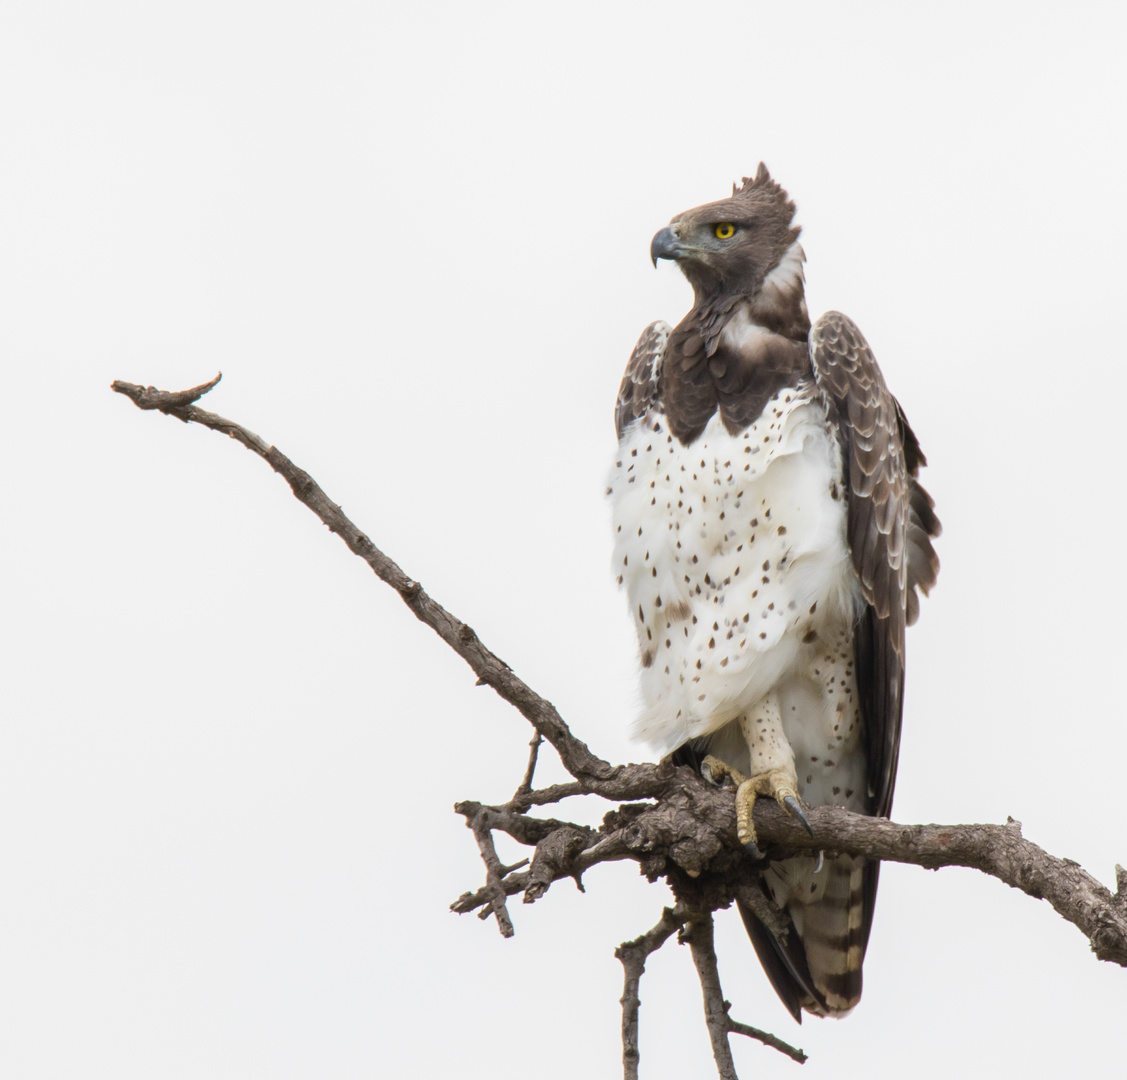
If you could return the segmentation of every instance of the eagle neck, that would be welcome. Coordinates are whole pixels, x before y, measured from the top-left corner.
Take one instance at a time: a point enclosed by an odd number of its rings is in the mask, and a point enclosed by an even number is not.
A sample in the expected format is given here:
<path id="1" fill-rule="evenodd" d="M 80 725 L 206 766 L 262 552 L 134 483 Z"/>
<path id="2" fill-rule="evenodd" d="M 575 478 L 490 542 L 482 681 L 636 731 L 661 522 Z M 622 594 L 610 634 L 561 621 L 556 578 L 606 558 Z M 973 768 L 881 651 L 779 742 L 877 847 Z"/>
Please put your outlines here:
<path id="1" fill-rule="evenodd" d="M 802 289 L 779 291 L 758 290 L 755 294 L 730 294 L 699 299 L 681 325 L 693 327 L 701 340 L 705 357 L 713 357 L 720 345 L 722 335 L 733 321 L 745 321 L 769 333 L 779 335 L 793 341 L 807 342 L 811 324 Z"/>

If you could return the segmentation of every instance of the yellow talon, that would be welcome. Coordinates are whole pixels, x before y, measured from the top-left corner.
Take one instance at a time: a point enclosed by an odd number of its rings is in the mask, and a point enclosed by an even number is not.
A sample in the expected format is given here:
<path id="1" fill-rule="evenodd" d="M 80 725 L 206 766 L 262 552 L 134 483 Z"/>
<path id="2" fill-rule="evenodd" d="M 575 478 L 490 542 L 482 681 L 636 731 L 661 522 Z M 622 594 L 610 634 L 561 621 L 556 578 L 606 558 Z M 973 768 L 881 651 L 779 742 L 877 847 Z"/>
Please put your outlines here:
<path id="1" fill-rule="evenodd" d="M 730 778 L 737 787 L 746 782 L 747 778 L 739 771 L 720 759 L 710 754 L 705 757 L 701 764 L 701 772 L 709 781 L 721 787 L 724 779 Z"/>
<path id="2" fill-rule="evenodd" d="M 753 820 L 753 810 L 756 797 L 761 795 L 773 797 L 783 809 L 800 820 L 809 833 L 813 835 L 812 829 L 801 808 L 793 775 L 789 770 L 778 768 L 757 775 L 740 783 L 736 793 L 737 835 L 741 843 L 755 859 L 761 857 Z"/>

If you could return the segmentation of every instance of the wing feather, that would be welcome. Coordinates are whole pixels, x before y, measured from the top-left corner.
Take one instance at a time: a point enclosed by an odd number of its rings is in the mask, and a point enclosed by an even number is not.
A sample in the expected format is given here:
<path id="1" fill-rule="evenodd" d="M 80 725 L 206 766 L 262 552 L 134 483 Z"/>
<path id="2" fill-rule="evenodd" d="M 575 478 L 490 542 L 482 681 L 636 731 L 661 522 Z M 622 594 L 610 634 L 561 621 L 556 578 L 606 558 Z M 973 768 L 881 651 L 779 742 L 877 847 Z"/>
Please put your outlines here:
<path id="1" fill-rule="evenodd" d="M 870 793 L 873 813 L 885 817 L 891 809 L 902 719 L 905 629 L 919 614 L 918 590 L 926 594 L 937 579 L 938 561 L 931 541 L 941 531 L 932 500 L 916 479 L 926 460 L 898 402 L 889 391 L 870 348 L 856 325 L 839 312 L 829 312 L 816 323 L 810 333 L 811 357 L 817 383 L 825 395 L 830 415 L 837 420 L 847 472 L 849 546 L 867 607 L 854 635 L 858 681 L 867 733 Z"/>
<path id="2" fill-rule="evenodd" d="M 616 432 L 620 440 L 627 427 L 646 412 L 658 399 L 661 366 L 672 327 L 662 321 L 655 321 L 645 329 L 636 344 L 629 360 L 620 386 L 615 413 Z"/>

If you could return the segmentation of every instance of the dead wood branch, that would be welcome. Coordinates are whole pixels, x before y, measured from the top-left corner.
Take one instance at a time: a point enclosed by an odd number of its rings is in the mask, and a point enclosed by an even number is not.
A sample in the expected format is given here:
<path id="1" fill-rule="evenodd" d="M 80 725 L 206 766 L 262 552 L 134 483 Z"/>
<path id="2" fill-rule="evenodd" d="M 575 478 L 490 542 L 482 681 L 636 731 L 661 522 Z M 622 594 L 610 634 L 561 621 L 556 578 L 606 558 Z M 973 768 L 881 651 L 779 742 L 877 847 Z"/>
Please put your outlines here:
<path id="1" fill-rule="evenodd" d="M 728 1038 L 729 1033 L 737 1033 L 756 1039 L 786 1055 L 801 1064 L 808 1060 L 802 1050 L 794 1047 L 775 1036 L 749 1025 L 733 1021 L 729 1014 L 731 1003 L 725 1000 L 720 981 L 714 942 L 714 923 L 711 911 L 704 911 L 694 917 L 684 935 L 689 943 L 702 988 L 706 1025 L 708 1029 L 719 1076 L 724 1080 L 738 1080 Z"/>
<path id="2" fill-rule="evenodd" d="M 801 1061 L 801 1052 L 757 1029 L 731 1020 L 720 990 L 712 944 L 712 912 L 751 894 L 757 871 L 738 843 L 732 790 L 710 786 L 692 770 L 667 764 L 611 765 L 575 737 L 551 703 L 530 688 L 460 620 L 444 609 L 346 517 L 312 478 L 278 450 L 241 425 L 200 408 L 194 403 L 218 382 L 217 378 L 186 391 L 168 392 L 118 381 L 111 386 L 143 409 L 151 409 L 225 433 L 261 457 L 290 484 L 295 496 L 399 594 L 411 611 L 467 662 L 480 684 L 488 684 L 530 722 L 535 730 L 525 774 L 508 804 L 459 803 L 456 808 L 473 831 L 486 866 L 486 885 L 455 900 L 453 911 L 493 913 L 504 937 L 514 932 L 505 899 L 520 893 L 527 904 L 543 896 L 554 881 L 571 876 L 582 889 L 582 873 L 601 862 L 631 860 L 652 880 L 665 878 L 679 901 L 651 931 L 617 950 L 627 975 L 623 999 L 623 1058 L 626 1077 L 637 1076 L 637 991 L 646 958 L 681 926 L 691 922 L 690 941 L 704 992 L 707 1021 L 720 1076 L 735 1076 L 726 1037 L 732 1032 L 752 1036 Z M 1020 825 L 901 825 L 828 807 L 809 809 L 813 838 L 770 800 L 760 799 L 754 810 L 760 845 L 772 858 L 794 850 L 825 850 L 937 868 L 951 865 L 975 868 L 1031 896 L 1045 899 L 1084 934 L 1097 957 L 1127 967 L 1127 871 L 1118 866 L 1115 894 L 1071 860 L 1056 858 L 1022 837 Z M 597 830 L 565 820 L 530 816 L 528 810 L 579 795 L 595 795 L 616 804 Z M 541 738 L 549 741 L 574 780 L 537 790 L 532 787 Z M 497 858 L 491 834 L 498 829 L 534 850 L 530 859 L 506 868 Z M 759 914 L 769 923 L 779 916 L 767 908 Z"/>
<path id="3" fill-rule="evenodd" d="M 640 982 L 648 957 L 665 943 L 669 937 L 683 926 L 688 917 L 687 909 L 680 904 L 675 908 L 664 908 L 661 918 L 653 928 L 638 938 L 621 944 L 615 951 L 615 956 L 624 966 L 624 991 L 620 1002 L 623 1010 L 622 1023 L 623 1060 L 625 1080 L 637 1080 L 640 1057 L 638 1037 L 638 1025 L 640 1001 L 639 992 Z"/>

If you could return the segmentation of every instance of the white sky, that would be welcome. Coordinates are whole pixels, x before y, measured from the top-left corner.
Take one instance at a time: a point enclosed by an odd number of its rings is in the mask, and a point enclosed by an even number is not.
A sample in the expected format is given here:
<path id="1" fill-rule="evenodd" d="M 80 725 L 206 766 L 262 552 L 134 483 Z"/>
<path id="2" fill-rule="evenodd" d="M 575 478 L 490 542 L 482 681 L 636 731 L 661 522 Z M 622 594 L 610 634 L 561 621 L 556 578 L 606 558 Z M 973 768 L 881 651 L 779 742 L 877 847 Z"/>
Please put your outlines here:
<path id="1" fill-rule="evenodd" d="M 446 906 L 483 877 L 474 842 L 450 806 L 461 797 L 502 802 L 520 779 L 530 731 L 304 510 L 262 462 L 217 435 L 137 410 L 107 388 L 114 377 L 176 389 L 225 373 L 205 406 L 243 422 L 309 469 L 364 530 L 547 697 L 604 757 L 627 760 L 636 663 L 625 605 L 612 586 L 604 472 L 613 450 L 612 403 L 629 348 L 652 318 L 679 319 L 690 293 L 672 266 L 649 267 L 649 238 L 677 211 L 722 196 L 763 158 L 800 206 L 811 310 L 844 309 L 867 334 L 932 463 L 925 476 L 945 525 L 940 582 L 911 635 L 907 703 L 895 816 L 905 821 L 1024 821 L 1027 835 L 1110 883 L 1127 854 L 1124 808 L 1122 410 L 1127 387 L 1119 320 L 1126 288 L 1124 9 L 1090 4 L 1066 17 L 1039 5 L 684 5 L 411 5 L 219 2 L 71 4 L 6 0 L 0 11 L 0 342 L 7 393 L 0 800 L 0 1071 L 11 1077 L 616 1076 L 622 976 L 612 948 L 652 925 L 669 895 L 624 864 L 591 872 L 585 897 L 561 883 L 533 908 L 514 903 L 515 940 Z M 744 1076 L 1108 1075 L 1120 1059 L 1127 972 L 1095 961 L 1083 937 L 1047 907 L 972 872 L 885 867 L 860 1008 L 847 1021 L 792 1024 L 770 990 L 732 911 L 719 917 L 721 972 L 737 1018 L 775 1030 L 813 1054 L 804 1069 L 745 1041 L 735 1048 Z M 688 950 L 667 946 L 642 984 L 642 1070 L 647 1079 L 710 1075 L 711 1060 Z"/>

